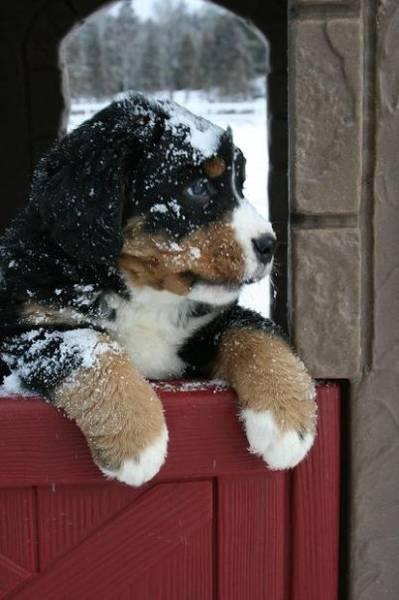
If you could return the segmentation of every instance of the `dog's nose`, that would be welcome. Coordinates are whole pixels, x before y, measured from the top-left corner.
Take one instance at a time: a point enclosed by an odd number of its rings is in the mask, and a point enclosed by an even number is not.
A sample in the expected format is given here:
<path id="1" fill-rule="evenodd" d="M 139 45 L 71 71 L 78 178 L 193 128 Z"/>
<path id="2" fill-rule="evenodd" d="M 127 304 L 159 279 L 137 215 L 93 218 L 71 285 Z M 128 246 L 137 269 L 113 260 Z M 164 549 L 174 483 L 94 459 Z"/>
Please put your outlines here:
<path id="1" fill-rule="evenodd" d="M 253 248 L 258 259 L 262 264 L 266 264 L 271 261 L 277 245 L 276 239 L 273 235 L 269 234 L 264 234 L 257 238 L 252 239 Z"/>

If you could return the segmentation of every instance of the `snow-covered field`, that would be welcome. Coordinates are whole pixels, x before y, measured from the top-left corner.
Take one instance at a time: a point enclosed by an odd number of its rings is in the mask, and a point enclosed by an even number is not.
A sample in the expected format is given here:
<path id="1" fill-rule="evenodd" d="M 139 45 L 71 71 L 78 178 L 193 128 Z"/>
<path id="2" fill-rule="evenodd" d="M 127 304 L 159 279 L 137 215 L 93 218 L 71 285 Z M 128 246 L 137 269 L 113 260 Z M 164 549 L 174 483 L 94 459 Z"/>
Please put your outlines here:
<path id="1" fill-rule="evenodd" d="M 247 177 L 245 191 L 246 196 L 256 207 L 263 216 L 268 217 L 267 184 L 268 163 L 267 142 L 267 126 L 266 103 L 264 98 L 260 98 L 246 102 L 209 102 L 200 92 L 175 92 L 173 99 L 194 113 L 200 115 L 225 128 L 229 125 L 233 128 L 235 144 L 241 148 L 247 160 Z M 240 303 L 256 310 L 267 316 L 269 315 L 269 282 L 265 280 L 246 287 L 242 294 Z M 71 108 L 68 130 L 71 130 L 105 106 L 108 102 L 87 101 L 75 102 Z M 165 94 L 158 94 L 157 97 L 170 97 Z"/>

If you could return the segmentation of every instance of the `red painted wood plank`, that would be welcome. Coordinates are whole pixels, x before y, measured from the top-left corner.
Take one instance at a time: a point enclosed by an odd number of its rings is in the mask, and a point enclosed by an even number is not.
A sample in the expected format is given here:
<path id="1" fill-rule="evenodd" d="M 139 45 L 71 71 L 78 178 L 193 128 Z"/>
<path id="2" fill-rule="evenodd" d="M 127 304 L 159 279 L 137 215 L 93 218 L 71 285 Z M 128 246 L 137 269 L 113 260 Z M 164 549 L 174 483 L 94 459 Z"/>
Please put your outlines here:
<path id="1" fill-rule="evenodd" d="M 319 388 L 319 430 L 314 449 L 307 459 L 293 472 L 293 544 L 292 563 L 293 567 L 291 600 L 337 600 L 338 594 L 340 487 L 340 388 L 336 385 L 327 385 Z"/>
<path id="2" fill-rule="evenodd" d="M 118 600 L 213 600 L 212 591 L 212 531 L 210 526 L 201 528 L 187 539 L 186 544 L 181 546 L 174 554 L 157 565 L 133 584 L 126 586 L 122 593 L 118 595 Z"/>
<path id="3" fill-rule="evenodd" d="M 6 556 L 25 570 L 31 572 L 36 571 L 36 513 L 34 489 L 26 488 L 14 488 L 10 489 L 0 489 L 0 554 Z"/>
<path id="4" fill-rule="evenodd" d="M 103 482 L 103 477 L 92 461 L 83 436 L 74 424 L 48 404 L 37 398 L 0 398 L 0 429 L 2 433 L 0 440 L 0 487 L 72 483 Z M 196 476 L 207 477 L 221 474 L 265 470 L 260 460 L 244 451 L 246 442 L 236 415 L 236 400 L 232 391 L 226 390 L 214 394 L 207 389 L 193 391 L 161 392 L 170 433 L 170 442 L 167 462 L 158 476 L 157 481 Z"/>
<path id="5" fill-rule="evenodd" d="M 218 504 L 219 518 L 218 544 L 219 548 L 219 565 L 220 571 L 218 600 L 285 600 L 288 580 L 287 560 L 289 545 L 288 517 L 289 503 L 289 475 L 285 473 L 273 473 L 269 471 L 261 475 L 250 475 L 246 477 L 221 477 L 219 481 L 219 500 Z"/>
<path id="6" fill-rule="evenodd" d="M 135 489 L 127 486 L 111 485 L 100 485 L 61 486 L 55 485 L 37 489 L 37 504 L 39 543 L 39 559 L 40 569 L 43 570 L 60 557 L 88 537 L 105 522 L 109 520 L 144 493 L 147 488 Z"/>
<path id="7" fill-rule="evenodd" d="M 30 600 L 34 598 L 65 600 L 85 598 L 159 600 L 264 600 L 337 600 L 338 565 L 340 396 L 338 385 L 318 386 L 320 416 L 318 440 L 309 458 L 294 471 L 285 474 L 269 472 L 260 461 L 247 453 L 245 440 L 237 420 L 234 394 L 227 390 L 214 393 L 210 389 L 173 391 L 163 384 L 161 390 L 171 435 L 168 463 L 155 482 L 174 478 L 178 483 L 146 486 L 138 490 L 105 481 L 92 464 L 83 439 L 77 428 L 49 406 L 38 400 L 0 400 L 0 486 L 48 484 L 35 492 L 28 488 L 0 489 L 0 551 L 18 562 L 4 557 L 0 563 L 0 597 Z M 18 564 L 35 567 L 36 516 L 39 530 L 41 574 L 24 584 L 29 574 Z M 212 482 L 187 483 L 184 478 L 204 476 L 218 477 L 217 514 L 212 515 Z M 217 525 L 217 535 L 212 536 L 212 525 Z"/>
<path id="8" fill-rule="evenodd" d="M 21 567 L 6 557 L 0 555 L 0 599 L 5 599 L 8 594 L 24 581 L 30 579 L 31 574 Z"/>
<path id="9" fill-rule="evenodd" d="M 0 440 L 0 487 L 76 483 L 103 482 L 103 477 L 92 461 L 84 439 L 77 427 L 51 406 L 37 398 L 5 398 L 0 398 L 0 429 L 2 433 Z M 232 390 L 224 390 L 213 393 L 208 387 L 192 391 L 160 391 L 165 409 L 170 435 L 168 458 L 155 481 L 245 473 L 261 473 L 265 471 L 264 462 L 246 451 L 247 443 L 237 416 L 236 399 Z"/>
<path id="10" fill-rule="evenodd" d="M 211 534 L 207 536 L 208 543 L 191 545 L 191 538 L 204 529 L 212 530 L 212 482 L 197 482 L 195 483 L 161 484 L 152 489 L 131 506 L 92 535 L 48 569 L 29 582 L 27 586 L 13 596 L 17 600 L 31 600 L 35 598 L 42 600 L 68 600 L 80 598 L 100 598 L 104 600 L 114 600 L 118 597 L 127 599 L 154 600 L 151 596 L 136 594 L 145 578 L 150 579 L 155 568 L 162 574 L 162 567 L 177 553 L 176 559 L 193 550 L 194 554 L 202 553 L 202 558 L 209 567 L 202 573 L 203 577 L 211 572 Z M 170 576 L 165 578 L 177 591 L 181 588 L 179 578 L 172 583 Z M 195 580 L 199 579 L 201 574 L 198 570 Z M 200 565 L 201 560 L 193 560 Z M 127 587 L 129 591 L 125 596 Z"/>

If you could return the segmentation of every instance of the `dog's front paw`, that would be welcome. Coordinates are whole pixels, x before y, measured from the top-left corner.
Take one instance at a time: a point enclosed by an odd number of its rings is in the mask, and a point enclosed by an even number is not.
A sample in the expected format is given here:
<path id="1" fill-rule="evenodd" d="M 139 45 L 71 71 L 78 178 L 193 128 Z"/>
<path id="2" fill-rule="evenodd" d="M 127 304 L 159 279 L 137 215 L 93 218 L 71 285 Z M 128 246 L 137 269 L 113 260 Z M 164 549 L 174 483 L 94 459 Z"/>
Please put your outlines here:
<path id="1" fill-rule="evenodd" d="M 117 468 L 107 468 L 97 463 L 102 472 L 108 477 L 115 479 L 132 486 L 137 487 L 152 479 L 159 471 L 165 461 L 167 453 L 168 436 L 168 432 L 165 426 L 161 434 L 153 443 L 149 445 L 142 451 L 134 456 L 123 459 Z"/>
<path id="2" fill-rule="evenodd" d="M 259 456 L 266 462 L 270 469 L 277 470 L 295 467 L 306 455 L 312 446 L 314 441 L 315 435 L 314 425 L 311 419 L 307 428 L 299 429 L 284 429 L 279 426 L 271 410 L 262 411 L 258 412 L 251 409 L 244 409 L 241 415 L 249 445 L 249 451 Z"/>

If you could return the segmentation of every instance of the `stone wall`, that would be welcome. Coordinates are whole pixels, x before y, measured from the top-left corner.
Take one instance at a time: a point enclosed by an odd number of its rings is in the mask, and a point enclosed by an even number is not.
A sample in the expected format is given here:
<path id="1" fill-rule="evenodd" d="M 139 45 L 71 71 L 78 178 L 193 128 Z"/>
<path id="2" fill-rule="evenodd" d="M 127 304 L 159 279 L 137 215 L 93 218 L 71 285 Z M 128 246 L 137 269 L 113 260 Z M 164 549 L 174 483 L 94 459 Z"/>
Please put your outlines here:
<path id="1" fill-rule="evenodd" d="M 396 599 L 399 587 L 399 540 L 396 531 L 399 520 L 399 485 L 396 472 L 399 460 L 399 403 L 396 398 L 399 381 L 399 237 L 398 233 L 399 145 L 399 3 L 395 0 L 290 0 L 287 20 L 285 0 L 219 0 L 222 4 L 254 22 L 270 41 L 269 105 L 271 113 L 271 168 L 270 183 L 271 215 L 281 242 L 280 258 L 283 268 L 289 251 L 289 286 L 284 267 L 278 276 L 279 294 L 275 315 L 282 324 L 289 322 L 294 343 L 315 377 L 343 379 L 350 383 L 343 431 L 346 442 L 343 470 L 348 502 L 344 508 L 343 549 L 343 597 L 359 600 Z M 0 226 L 4 226 L 26 201 L 32 169 L 39 155 L 62 131 L 66 105 L 58 47 L 61 40 L 81 19 L 106 3 L 102 0 L 15 0 L 0 6 L 0 114 L 2 133 L 0 148 L 0 185 L 1 197 Z M 291 231 L 288 237 L 288 187 Z M 287 43 L 288 57 L 289 93 L 287 98 Z"/>
<path id="2" fill-rule="evenodd" d="M 290 273 L 291 319 L 293 338 L 300 353 L 316 377 L 347 379 L 350 384 L 348 421 L 342 424 L 348 442 L 343 460 L 344 474 L 349 475 L 345 524 L 351 531 L 343 530 L 343 544 L 349 544 L 345 596 L 358 600 L 396 599 L 399 588 L 399 536 L 396 531 L 399 520 L 399 402 L 397 396 L 399 380 L 399 107 L 399 5 L 396 0 L 328 1 L 301 0 L 289 5 L 289 58 L 291 161 L 290 171 L 292 240 Z"/>

